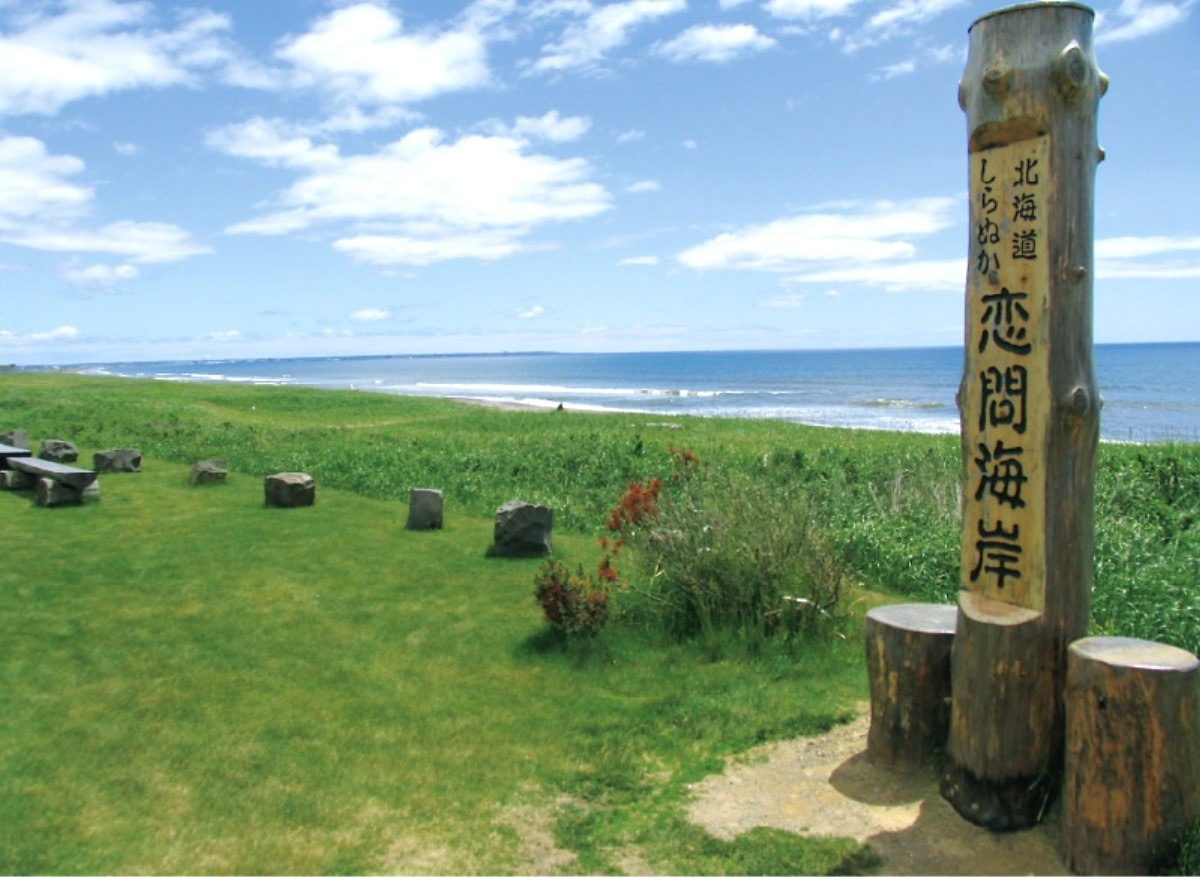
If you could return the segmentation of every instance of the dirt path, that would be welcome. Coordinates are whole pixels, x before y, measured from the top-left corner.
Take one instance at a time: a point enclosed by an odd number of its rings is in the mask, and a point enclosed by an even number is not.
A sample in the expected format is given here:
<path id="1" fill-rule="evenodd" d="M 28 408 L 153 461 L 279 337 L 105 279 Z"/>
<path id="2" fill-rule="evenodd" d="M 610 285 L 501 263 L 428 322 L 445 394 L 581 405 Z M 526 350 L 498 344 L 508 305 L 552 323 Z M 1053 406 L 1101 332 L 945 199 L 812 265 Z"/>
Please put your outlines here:
<path id="1" fill-rule="evenodd" d="M 993 834 L 962 819 L 939 795 L 936 778 L 932 772 L 897 772 L 869 764 L 865 752 L 869 718 L 865 714 L 854 723 L 834 729 L 829 735 L 766 745 L 731 763 L 722 774 L 709 777 L 692 787 L 695 797 L 688 814 L 691 820 L 718 837 L 729 839 L 760 826 L 816 835 L 852 837 L 869 844 L 883 859 L 878 873 L 902 875 L 967 875 L 1068 874 L 1057 852 L 1057 821 L 1052 817 L 1034 830 L 1001 835 Z"/>

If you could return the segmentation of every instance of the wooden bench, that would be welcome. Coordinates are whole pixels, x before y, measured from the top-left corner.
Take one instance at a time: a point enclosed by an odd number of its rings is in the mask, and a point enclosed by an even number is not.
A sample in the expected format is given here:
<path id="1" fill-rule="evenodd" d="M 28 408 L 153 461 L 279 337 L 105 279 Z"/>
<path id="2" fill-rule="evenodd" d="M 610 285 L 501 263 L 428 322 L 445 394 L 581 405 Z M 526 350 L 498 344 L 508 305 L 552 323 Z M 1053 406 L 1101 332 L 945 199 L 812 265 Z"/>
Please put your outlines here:
<path id="1" fill-rule="evenodd" d="M 5 469 L 9 468 L 8 461 L 13 458 L 31 457 L 31 451 L 27 449 L 0 443 L 0 469 Z"/>
<path id="2" fill-rule="evenodd" d="M 51 461 L 30 457 L 11 457 L 6 461 L 12 471 L 5 473 L 4 486 L 13 489 L 34 487 L 37 491 L 36 502 L 41 506 L 75 505 L 83 501 L 85 492 L 92 490 L 97 478 L 97 472 Z"/>

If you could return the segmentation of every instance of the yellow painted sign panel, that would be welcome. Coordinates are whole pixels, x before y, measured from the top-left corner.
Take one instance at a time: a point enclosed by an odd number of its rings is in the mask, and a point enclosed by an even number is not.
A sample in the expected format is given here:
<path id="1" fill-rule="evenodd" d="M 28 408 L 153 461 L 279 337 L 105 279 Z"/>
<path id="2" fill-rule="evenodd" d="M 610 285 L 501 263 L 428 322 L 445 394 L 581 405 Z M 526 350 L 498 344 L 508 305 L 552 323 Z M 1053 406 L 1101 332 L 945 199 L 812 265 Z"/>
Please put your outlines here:
<path id="1" fill-rule="evenodd" d="M 1047 313 L 1050 273 L 1047 230 L 1047 202 L 1050 185 L 1047 135 L 975 152 L 971 156 L 971 241 L 967 283 L 965 371 L 962 411 L 966 477 L 962 542 L 962 588 L 994 599 L 1040 611 L 1045 603 L 1045 473 L 1046 437 L 1049 424 L 1049 329 Z"/>

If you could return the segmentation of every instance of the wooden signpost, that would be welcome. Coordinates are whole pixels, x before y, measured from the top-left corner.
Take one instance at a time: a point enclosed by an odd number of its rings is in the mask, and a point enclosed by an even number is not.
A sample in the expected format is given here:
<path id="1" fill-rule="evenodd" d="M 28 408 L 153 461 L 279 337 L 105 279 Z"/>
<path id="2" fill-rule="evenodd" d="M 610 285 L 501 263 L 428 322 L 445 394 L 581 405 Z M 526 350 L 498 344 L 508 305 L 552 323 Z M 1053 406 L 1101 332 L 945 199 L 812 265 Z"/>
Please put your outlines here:
<path id="1" fill-rule="evenodd" d="M 1053 794 L 1061 772 L 1067 647 L 1086 633 L 1092 577 L 1094 468 L 1100 408 L 1092 357 L 1093 192 L 1095 167 L 1102 155 L 1096 140 L 1096 107 L 1108 83 L 1095 64 L 1092 48 L 1092 10 L 1073 3 L 1036 3 L 1004 9 L 978 19 L 971 28 L 967 68 L 960 86 L 960 104 L 967 113 L 971 201 L 964 372 L 959 393 L 964 479 L 961 592 L 951 670 L 952 707 L 941 793 L 965 819 L 999 831 L 1035 825 Z"/>

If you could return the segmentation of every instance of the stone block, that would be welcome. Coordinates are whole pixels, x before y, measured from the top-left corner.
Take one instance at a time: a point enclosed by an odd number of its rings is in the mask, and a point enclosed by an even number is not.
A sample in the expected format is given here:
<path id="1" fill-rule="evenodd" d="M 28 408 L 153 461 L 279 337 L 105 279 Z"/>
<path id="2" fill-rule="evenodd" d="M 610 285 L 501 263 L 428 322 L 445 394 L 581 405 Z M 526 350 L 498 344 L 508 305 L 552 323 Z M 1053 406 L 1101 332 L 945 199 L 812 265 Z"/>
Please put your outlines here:
<path id="1" fill-rule="evenodd" d="M 44 439 L 38 457 L 48 461 L 67 464 L 76 462 L 78 458 L 78 451 L 75 445 L 68 441 L 56 439 Z"/>
<path id="2" fill-rule="evenodd" d="M 308 473 L 286 472 L 267 476 L 264 482 L 265 502 L 268 507 L 289 508 L 312 506 L 315 501 L 315 484 L 313 479 Z"/>
<path id="3" fill-rule="evenodd" d="M 516 557 L 535 557 L 547 555 L 552 550 L 552 509 L 546 506 L 530 504 L 519 500 L 510 500 L 496 511 L 493 544 L 489 552 L 489 556 Z"/>
<path id="4" fill-rule="evenodd" d="M 128 448 L 97 452 L 93 456 L 93 469 L 99 473 L 133 473 L 140 472 L 142 458 L 139 450 Z"/>
<path id="5" fill-rule="evenodd" d="M 228 470 L 225 460 L 213 459 L 199 461 L 192 466 L 188 480 L 190 485 L 212 485 L 225 483 Z"/>
<path id="6" fill-rule="evenodd" d="M 407 530 L 440 530 L 443 526 L 443 512 L 444 506 L 443 491 L 434 489 L 421 489 L 413 488 L 410 493 L 409 511 L 406 526 Z"/>

